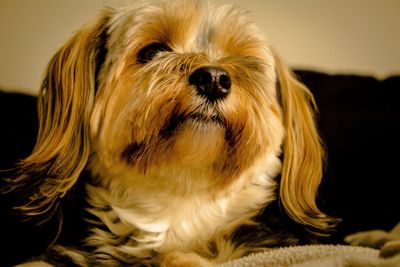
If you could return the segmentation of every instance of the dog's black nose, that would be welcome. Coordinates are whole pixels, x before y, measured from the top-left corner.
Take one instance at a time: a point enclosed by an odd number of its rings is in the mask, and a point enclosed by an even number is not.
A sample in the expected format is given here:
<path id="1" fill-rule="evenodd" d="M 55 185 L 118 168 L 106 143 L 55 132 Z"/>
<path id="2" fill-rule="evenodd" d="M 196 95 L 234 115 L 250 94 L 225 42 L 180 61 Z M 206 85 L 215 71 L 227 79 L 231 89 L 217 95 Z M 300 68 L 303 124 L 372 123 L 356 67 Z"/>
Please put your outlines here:
<path id="1" fill-rule="evenodd" d="M 221 68 L 215 67 L 202 67 L 195 70 L 189 77 L 189 83 L 195 86 L 199 95 L 203 96 L 212 101 L 215 101 L 223 98 L 229 94 L 231 87 L 231 79 L 227 71 Z"/>

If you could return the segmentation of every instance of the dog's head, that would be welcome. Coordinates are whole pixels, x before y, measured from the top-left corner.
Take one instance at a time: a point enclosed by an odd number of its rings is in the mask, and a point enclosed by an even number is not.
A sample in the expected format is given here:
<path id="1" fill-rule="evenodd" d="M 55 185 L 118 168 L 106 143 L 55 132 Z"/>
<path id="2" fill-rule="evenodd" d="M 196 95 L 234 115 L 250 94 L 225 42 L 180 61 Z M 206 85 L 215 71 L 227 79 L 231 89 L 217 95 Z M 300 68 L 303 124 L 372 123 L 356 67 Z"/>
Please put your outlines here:
<path id="1" fill-rule="evenodd" d="M 119 9 L 111 9 L 104 12 L 95 23 L 81 30 L 59 50 L 48 66 L 39 97 L 40 130 L 35 148 L 31 155 L 20 163 L 20 174 L 14 179 L 15 189 L 24 189 L 26 200 L 20 209 L 30 216 L 49 216 L 57 207 L 60 199 L 73 187 L 84 168 L 89 165 L 95 176 L 100 176 L 103 183 L 109 183 L 107 173 L 160 173 L 168 170 L 175 173 L 184 170 L 192 175 L 171 176 L 166 184 L 173 186 L 181 183 L 223 190 L 260 159 L 269 155 L 282 156 L 283 162 L 280 184 L 280 200 L 291 218 L 315 230 L 328 228 L 329 220 L 316 206 L 315 200 L 322 173 L 323 151 L 314 121 L 314 100 L 307 88 L 298 82 L 276 53 L 267 43 L 256 27 L 241 10 L 229 6 L 215 7 L 208 3 L 193 0 L 146 2 Z"/>

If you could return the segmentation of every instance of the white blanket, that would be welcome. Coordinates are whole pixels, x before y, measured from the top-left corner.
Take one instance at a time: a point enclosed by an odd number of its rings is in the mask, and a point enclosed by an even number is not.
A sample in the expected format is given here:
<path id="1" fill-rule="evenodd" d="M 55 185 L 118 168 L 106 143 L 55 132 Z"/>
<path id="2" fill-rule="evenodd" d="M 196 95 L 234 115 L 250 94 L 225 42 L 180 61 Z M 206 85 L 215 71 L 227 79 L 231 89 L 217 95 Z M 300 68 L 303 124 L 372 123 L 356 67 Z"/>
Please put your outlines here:
<path id="1" fill-rule="evenodd" d="M 310 245 L 308 246 L 301 246 L 282 248 L 250 255 L 224 264 L 218 265 L 218 267 L 303 267 L 340 267 L 344 266 L 359 267 L 400 267 L 400 255 L 398 254 L 390 258 L 379 258 L 379 250 L 362 247 L 336 245 Z"/>

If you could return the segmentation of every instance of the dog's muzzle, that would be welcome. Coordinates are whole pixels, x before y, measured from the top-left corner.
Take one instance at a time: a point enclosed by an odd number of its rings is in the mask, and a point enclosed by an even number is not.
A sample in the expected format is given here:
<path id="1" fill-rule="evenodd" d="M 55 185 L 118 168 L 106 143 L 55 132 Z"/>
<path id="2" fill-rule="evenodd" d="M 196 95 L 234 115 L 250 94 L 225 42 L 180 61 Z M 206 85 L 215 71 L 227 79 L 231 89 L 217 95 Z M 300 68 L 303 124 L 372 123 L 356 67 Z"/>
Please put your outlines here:
<path id="1" fill-rule="evenodd" d="M 195 70 L 189 77 L 189 84 L 196 86 L 197 93 L 208 100 L 212 102 L 223 99 L 230 93 L 231 85 L 231 80 L 230 76 L 227 71 L 221 68 L 208 66 L 209 67 L 201 67 Z"/>

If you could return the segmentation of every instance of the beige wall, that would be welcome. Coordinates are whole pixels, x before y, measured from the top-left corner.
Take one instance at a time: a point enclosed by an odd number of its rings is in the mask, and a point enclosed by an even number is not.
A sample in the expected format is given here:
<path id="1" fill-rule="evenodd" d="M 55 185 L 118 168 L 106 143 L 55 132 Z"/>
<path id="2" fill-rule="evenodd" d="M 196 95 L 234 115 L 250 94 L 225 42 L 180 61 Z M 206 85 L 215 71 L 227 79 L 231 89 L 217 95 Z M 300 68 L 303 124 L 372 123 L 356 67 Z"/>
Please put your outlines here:
<path id="1" fill-rule="evenodd" d="M 251 11 L 252 16 L 265 32 L 267 37 L 293 67 L 313 69 L 337 73 L 373 74 L 382 77 L 393 74 L 400 74 L 400 0 L 252 0 L 213 0 L 219 2 L 230 2 L 238 4 Z M 36 93 L 39 86 L 42 73 L 51 56 L 82 24 L 92 19 L 103 5 L 115 5 L 127 0 L 0 0 L 0 88 Z"/>

